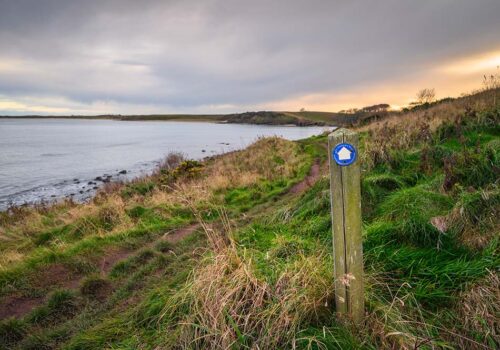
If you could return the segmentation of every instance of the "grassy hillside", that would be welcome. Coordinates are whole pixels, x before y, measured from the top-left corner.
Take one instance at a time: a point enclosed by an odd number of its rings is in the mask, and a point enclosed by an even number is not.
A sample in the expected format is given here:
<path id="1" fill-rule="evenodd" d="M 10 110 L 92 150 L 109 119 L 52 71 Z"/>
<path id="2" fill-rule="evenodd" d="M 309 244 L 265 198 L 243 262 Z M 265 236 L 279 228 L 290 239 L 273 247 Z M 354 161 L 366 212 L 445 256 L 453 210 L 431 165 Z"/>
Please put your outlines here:
<path id="1" fill-rule="evenodd" d="M 396 114 L 391 112 L 375 113 L 361 112 L 354 114 L 327 112 L 290 112 L 268 111 L 258 111 L 256 112 L 251 112 L 228 114 L 209 114 L 205 115 L 187 114 L 168 114 L 146 115 L 107 115 L 85 116 L 24 116 L 20 117 L 4 116 L 0 116 L 0 118 L 21 118 L 25 117 L 34 118 L 54 118 L 58 119 L 62 118 L 81 119 L 107 119 L 127 121 L 182 121 L 205 122 L 234 123 L 266 125 L 276 125 L 321 126 L 325 125 L 342 126 L 350 126 L 361 123 L 374 118 L 384 117 L 391 114 Z"/>
<path id="2" fill-rule="evenodd" d="M 333 300 L 332 244 L 326 145 L 326 134 L 295 143 L 275 138 L 258 140 L 250 148 L 198 163 L 170 155 L 155 175 L 131 183 L 107 187 L 92 203 L 80 205 L 67 202 L 46 208 L 18 208 L 0 215 L 0 349 L 133 349 L 208 348 L 263 349 L 286 348 L 315 349 L 443 348 L 492 349 L 500 347 L 499 236 L 500 193 L 498 186 L 500 166 L 500 107 L 492 105 L 489 95 L 479 95 L 388 118 L 357 129 L 361 134 L 362 185 L 366 287 L 366 321 L 359 328 L 336 318 Z"/>
<path id="3" fill-rule="evenodd" d="M 202 115 L 192 114 L 168 114 L 146 115 L 107 115 L 85 116 L 21 116 L 0 116 L 0 118 L 33 118 L 42 119 L 46 118 L 67 119 L 108 119 L 126 121 L 181 121 L 204 122 L 232 123 L 266 125 L 295 125 L 299 126 L 328 125 L 334 125 L 334 119 L 328 120 L 311 119 L 306 116 L 302 116 L 285 112 L 260 111 L 256 112 L 250 112 L 221 115 L 213 114 Z"/>

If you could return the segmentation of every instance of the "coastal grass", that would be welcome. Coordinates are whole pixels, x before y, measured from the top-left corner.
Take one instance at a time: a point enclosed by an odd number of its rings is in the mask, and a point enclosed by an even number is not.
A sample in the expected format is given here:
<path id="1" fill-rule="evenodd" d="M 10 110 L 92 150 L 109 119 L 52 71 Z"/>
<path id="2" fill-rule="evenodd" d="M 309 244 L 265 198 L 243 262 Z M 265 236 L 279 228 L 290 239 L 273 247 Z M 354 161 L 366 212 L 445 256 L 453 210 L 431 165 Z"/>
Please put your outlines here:
<path id="1" fill-rule="evenodd" d="M 302 154 L 302 145 L 276 138 L 259 140 L 247 150 L 226 155 L 227 159 L 216 157 L 203 164 L 181 160 L 162 168 L 150 177 L 127 184 L 107 187 L 91 203 L 80 205 L 65 201 L 52 207 L 16 208 L 2 214 L 0 248 L 6 253 L 17 254 L 18 259 L 4 260 L 0 272 L 0 289 L 2 298 L 34 298 L 35 306 L 16 322 L 12 319 L 1 320 L 2 340 L 10 346 L 22 348 L 51 348 L 58 347 L 94 323 L 99 323 L 98 313 L 122 312 L 113 311 L 144 286 L 144 278 L 150 276 L 157 284 L 161 271 L 169 278 L 186 278 L 191 266 L 187 262 L 197 258 L 190 253 L 199 244 L 197 240 L 186 238 L 180 242 L 171 243 L 163 239 L 165 233 L 189 225 L 195 218 L 195 211 L 209 221 L 218 221 L 217 205 L 225 205 L 225 198 L 219 194 L 246 186 L 254 186 L 261 196 L 267 189 L 263 184 L 278 188 L 272 195 L 264 194 L 268 199 L 281 194 L 305 174 L 315 155 L 312 149 Z M 230 215 L 236 215 L 243 210 L 243 205 L 235 205 Z M 113 262 L 112 266 L 103 270 L 108 255 Z M 68 275 L 63 278 L 51 274 L 56 271 Z M 73 289 L 56 289 L 65 285 Z M 277 165 L 279 171 L 269 171 Z M 38 279 L 43 275 L 46 281 Z M 255 168 L 254 163 L 262 165 Z"/>
<path id="2" fill-rule="evenodd" d="M 355 326 L 335 313 L 329 185 L 325 163 L 327 158 L 325 134 L 295 143 L 275 138 L 259 140 L 247 149 L 197 163 L 179 159 L 150 177 L 110 189 L 88 204 L 61 203 L 51 208 L 28 208 L 2 215 L 0 249 L 13 258 L 1 261 L 0 282 L 2 297 L 47 295 L 38 306 L 21 316 L 0 321 L 0 348 L 29 349 L 166 349 L 175 348 L 204 349 L 234 348 L 351 349 L 389 349 L 444 348 L 491 349 L 500 347 L 499 321 L 498 234 L 500 109 L 478 96 L 428 107 L 359 128 L 361 134 L 363 234 L 366 315 L 363 324 Z M 46 286 L 41 289 L 37 276 L 60 264 L 76 272 L 77 287 Z M 167 241 L 165 233 L 188 226 L 197 221 L 200 228 L 179 241 Z M 313 164 L 319 164 L 321 173 L 314 182 L 297 192 L 289 190 L 307 176 Z M 102 268 L 103 258 L 117 256 L 112 266 Z"/>
<path id="3" fill-rule="evenodd" d="M 365 325 L 357 329 L 335 319 L 330 305 L 332 292 L 331 232 L 327 181 L 320 181 L 301 197 L 276 202 L 272 212 L 264 211 L 255 216 L 251 223 L 237 230 L 221 231 L 212 249 L 182 288 L 170 292 L 164 306 L 155 316 L 155 322 L 166 337 L 159 343 L 166 348 L 177 346 L 187 348 L 361 348 L 389 348 L 448 347 L 485 348 L 498 346 L 497 319 L 493 314 L 500 302 L 494 292 L 500 258 L 498 254 L 498 231 L 491 232 L 482 250 L 471 250 L 449 225 L 458 207 L 464 208 L 465 199 L 477 190 L 481 193 L 481 216 L 460 209 L 463 221 L 474 219 L 486 231 L 495 227 L 490 215 L 498 210 L 496 199 L 496 178 L 488 174 L 498 168 L 497 149 L 489 150 L 491 140 L 499 136 L 498 127 L 485 130 L 473 124 L 482 122 L 484 115 L 471 115 L 467 126 L 482 133 L 470 132 L 464 138 L 479 140 L 477 154 L 488 153 L 471 164 L 463 162 L 450 169 L 444 160 L 429 159 L 425 154 L 437 148 L 444 148 L 452 155 L 459 156 L 449 143 L 451 137 L 438 139 L 429 125 L 415 124 L 421 134 L 414 130 L 406 146 L 377 163 L 371 163 L 363 180 L 365 195 L 372 196 L 367 209 L 370 214 L 365 220 L 365 267 L 367 275 L 367 316 Z M 479 290 L 489 298 L 487 309 L 476 306 L 478 310 L 466 323 L 450 314 L 451 309 L 470 310 L 464 303 L 464 295 L 472 295 Z M 465 174 L 468 166 L 479 167 L 483 175 L 474 177 L 454 176 L 453 187 L 448 186 L 449 174 Z M 487 118 L 498 121 L 498 110 L 488 112 Z M 474 329 L 466 326 L 475 318 L 480 319 Z M 487 332 L 478 332 L 478 324 L 489 327 Z M 414 175 L 416 169 L 429 169 L 433 170 Z M 214 230 L 206 233 L 214 236 Z"/>

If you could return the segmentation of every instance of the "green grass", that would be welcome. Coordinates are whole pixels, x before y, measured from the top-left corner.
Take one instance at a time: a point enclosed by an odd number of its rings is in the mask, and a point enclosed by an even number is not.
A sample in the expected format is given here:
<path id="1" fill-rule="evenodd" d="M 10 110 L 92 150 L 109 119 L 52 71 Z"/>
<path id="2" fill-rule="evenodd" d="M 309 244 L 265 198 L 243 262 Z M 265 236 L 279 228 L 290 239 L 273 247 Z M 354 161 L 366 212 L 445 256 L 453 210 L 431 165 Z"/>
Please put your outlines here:
<path id="1" fill-rule="evenodd" d="M 9 319 L 0 321 L 0 348 L 25 349 L 144 349 L 171 348 L 182 344 L 189 348 L 219 348 L 224 344 L 231 348 L 368 349 L 413 347 L 421 341 L 423 348 L 459 348 L 473 345 L 467 338 L 494 348 L 500 339 L 485 331 L 493 321 L 483 314 L 466 314 L 464 295 L 474 287 L 491 287 L 483 283 L 500 265 L 497 217 L 500 203 L 498 184 L 498 111 L 477 111 L 458 123 L 446 123 L 428 137 L 391 151 L 389 157 L 364 167 L 362 175 L 363 241 L 366 281 L 366 324 L 358 327 L 337 320 L 334 313 L 329 177 L 322 177 L 310 188 L 301 193 L 292 193 L 288 190 L 307 175 L 314 161 L 326 162 L 325 135 L 296 142 L 301 164 L 288 176 L 261 178 L 249 186 L 230 186 L 213 193 L 209 202 L 149 204 L 148 199 L 159 187 L 152 179 L 127 185 L 119 191 L 126 204 L 122 211 L 106 202 L 70 223 L 61 223 L 53 212 L 43 214 L 41 232 L 17 236 L 25 257 L 0 271 L 0 294 L 7 295 L 43 296 L 41 304 L 19 320 Z M 52 264 L 61 264 L 82 278 L 75 289 L 37 285 L 37 275 Z M 190 224 L 199 217 L 216 232 L 223 232 L 219 249 L 199 231 L 176 244 L 159 238 L 166 232 Z M 116 262 L 104 273 L 99 265 L 103 257 L 114 249 L 125 249 L 131 253 Z M 285 159 L 270 146 L 269 165 L 284 166 Z M 363 133 L 361 152 L 373 135 Z M 440 228 L 433 223 L 437 217 L 446 224 Z M 301 111 L 319 119 L 329 116 Z M 477 321 L 482 327 L 469 326 L 468 319 Z M 231 230 L 220 228 L 229 219 Z M 204 175 L 198 169 L 190 180 Z M 3 247 L 11 247 L 13 242 L 5 242 Z"/>

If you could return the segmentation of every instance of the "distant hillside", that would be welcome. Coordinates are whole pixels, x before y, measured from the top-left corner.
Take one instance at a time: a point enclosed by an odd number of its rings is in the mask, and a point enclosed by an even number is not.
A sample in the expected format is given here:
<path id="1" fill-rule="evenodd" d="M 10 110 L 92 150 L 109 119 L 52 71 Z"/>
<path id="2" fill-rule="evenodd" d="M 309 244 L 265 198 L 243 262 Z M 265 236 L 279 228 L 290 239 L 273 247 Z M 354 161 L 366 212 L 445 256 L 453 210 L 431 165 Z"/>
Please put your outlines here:
<path id="1" fill-rule="evenodd" d="M 301 126 L 321 126 L 329 123 L 319 120 L 313 120 L 287 112 L 260 111 L 258 112 L 250 112 L 226 115 L 222 117 L 226 122 L 231 123 L 261 124 L 276 125 L 289 125 L 291 124 Z"/>
<path id="2" fill-rule="evenodd" d="M 325 125 L 346 127 L 361 126 L 389 117 L 401 115 L 407 112 L 426 110 L 435 106 L 463 99 L 463 97 L 457 99 L 447 98 L 437 101 L 414 106 L 411 108 L 406 108 L 402 111 L 389 111 L 389 104 L 379 104 L 358 109 L 353 109 L 346 111 L 335 112 L 301 111 L 296 112 L 286 111 L 250 111 L 242 113 L 226 114 L 163 114 L 141 115 L 123 115 L 115 114 L 88 116 L 43 116 L 37 115 L 15 116 L 0 116 L 0 118 L 63 118 L 86 119 L 108 119 L 128 121 L 139 120 L 176 121 L 210 122 L 273 125 L 321 126 Z"/>
<path id="3" fill-rule="evenodd" d="M 204 115 L 186 114 L 168 114 L 146 115 L 106 115 L 84 116 L 47 116 L 35 115 L 13 116 L 0 116 L 0 118 L 33 118 L 50 119 L 54 118 L 59 119 L 106 119 L 128 121 L 152 120 L 157 121 L 182 121 L 205 122 L 237 123 L 246 124 L 271 125 L 323 126 L 323 125 L 346 126 L 356 125 L 363 121 L 386 116 L 389 112 L 379 113 L 358 113 L 354 114 L 330 112 L 292 112 L 270 111 L 256 111 L 223 115 L 209 114 Z"/>

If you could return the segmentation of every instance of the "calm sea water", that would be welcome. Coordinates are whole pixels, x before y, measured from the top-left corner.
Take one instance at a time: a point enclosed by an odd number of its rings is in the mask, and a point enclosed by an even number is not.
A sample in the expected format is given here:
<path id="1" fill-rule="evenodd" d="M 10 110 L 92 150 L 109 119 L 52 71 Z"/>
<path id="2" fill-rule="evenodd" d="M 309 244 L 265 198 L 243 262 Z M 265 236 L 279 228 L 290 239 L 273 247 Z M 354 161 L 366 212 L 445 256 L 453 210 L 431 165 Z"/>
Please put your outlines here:
<path id="1" fill-rule="evenodd" d="M 162 158 L 170 152 L 177 151 L 184 153 L 187 157 L 195 159 L 246 147 L 260 136 L 279 136 L 292 140 L 304 138 L 323 132 L 326 128 L 316 127 L 290 127 L 184 122 L 127 121 L 52 119 L 0 119 L 0 210 L 6 209 L 9 205 L 50 201 L 71 195 L 75 200 L 85 200 L 95 193 L 95 187 L 102 185 L 102 181 L 95 181 L 96 177 L 111 176 L 111 180 L 126 180 L 151 172 Z M 124 175 L 118 173 L 123 170 L 128 172 Z"/>

